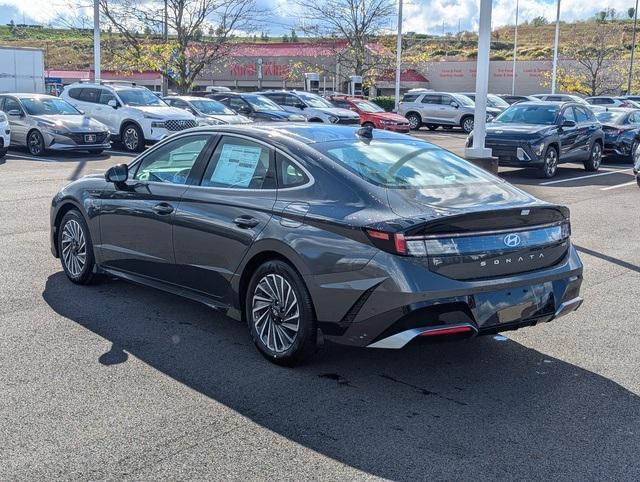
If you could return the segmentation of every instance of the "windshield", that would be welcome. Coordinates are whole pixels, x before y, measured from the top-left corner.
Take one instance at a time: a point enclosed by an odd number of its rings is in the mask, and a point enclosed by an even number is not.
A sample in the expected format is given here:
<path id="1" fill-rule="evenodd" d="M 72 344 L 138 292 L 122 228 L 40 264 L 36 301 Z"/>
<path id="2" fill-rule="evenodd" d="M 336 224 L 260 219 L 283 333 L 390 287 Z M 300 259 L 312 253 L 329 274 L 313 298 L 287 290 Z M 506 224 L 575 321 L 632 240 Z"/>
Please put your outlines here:
<path id="1" fill-rule="evenodd" d="M 361 110 L 368 113 L 376 113 L 385 112 L 383 108 L 372 102 L 362 100 L 364 101 L 354 101 L 354 104 Z"/>
<path id="2" fill-rule="evenodd" d="M 525 105 L 516 105 L 511 106 L 496 118 L 496 122 L 507 123 L 532 124 L 545 125 L 555 125 L 558 112 L 558 107 L 554 105 L 537 106 Z"/>
<path id="3" fill-rule="evenodd" d="M 199 111 L 205 115 L 216 114 L 234 115 L 235 112 L 221 103 L 217 101 L 213 100 L 206 100 L 201 100 L 191 101 L 192 106 Z"/>
<path id="4" fill-rule="evenodd" d="M 246 101 L 258 112 L 263 111 L 282 111 L 281 107 L 266 97 L 259 95 L 244 95 L 242 98 Z"/>
<path id="5" fill-rule="evenodd" d="M 165 106 L 166 104 L 159 98 L 150 91 L 146 89 L 123 89 L 116 92 L 124 104 L 130 106 Z"/>
<path id="6" fill-rule="evenodd" d="M 57 98 L 23 98 L 21 100 L 22 104 L 29 115 L 80 115 L 79 111 L 75 109 L 72 105 L 61 99 Z"/>
<path id="7" fill-rule="evenodd" d="M 392 188 L 414 189 L 419 188 L 450 187 L 480 183 L 494 183 L 488 174 L 452 153 L 418 140 L 373 140 L 367 143 L 355 139 L 351 141 L 328 142 L 316 144 L 316 148 L 349 170 L 372 184 Z"/>
<path id="8" fill-rule="evenodd" d="M 475 106 L 474 101 L 465 95 L 453 95 L 454 98 L 463 106 L 473 107 Z"/>
<path id="9" fill-rule="evenodd" d="M 319 96 L 307 93 L 298 93 L 298 95 L 309 107 L 316 108 L 336 108 L 331 103 Z"/>
<path id="10" fill-rule="evenodd" d="M 625 117 L 626 113 L 622 112 L 603 111 L 595 113 L 596 118 L 602 123 L 616 124 L 620 124 Z"/>

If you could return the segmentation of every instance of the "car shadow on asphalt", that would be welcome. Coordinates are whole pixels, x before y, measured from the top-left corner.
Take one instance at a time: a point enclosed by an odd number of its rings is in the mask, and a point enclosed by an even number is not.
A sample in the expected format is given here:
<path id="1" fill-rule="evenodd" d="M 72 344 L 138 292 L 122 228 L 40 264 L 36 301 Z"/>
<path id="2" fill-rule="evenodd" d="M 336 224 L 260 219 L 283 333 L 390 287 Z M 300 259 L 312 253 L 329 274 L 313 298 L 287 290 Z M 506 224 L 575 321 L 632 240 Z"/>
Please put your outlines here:
<path id="1" fill-rule="evenodd" d="M 311 363 L 291 370 L 275 366 L 263 359 L 251 344 L 245 326 L 196 303 L 144 287 L 114 280 L 90 288 L 72 285 L 60 271 L 47 279 L 43 298 L 56 313 L 111 342 L 110 351 L 86 363 L 102 363 L 106 369 L 127 361 L 128 353 L 176 381 L 228 407 L 270 431 L 342 463 L 376 476 L 400 480 L 425 479 L 469 479 L 471 474 L 490 479 L 626 479 L 640 473 L 640 459 L 636 453 L 640 443 L 640 397 L 607 378 L 499 336 L 388 351 L 326 345 Z M 277 452 L 274 457 L 287 457 L 287 453 Z"/>

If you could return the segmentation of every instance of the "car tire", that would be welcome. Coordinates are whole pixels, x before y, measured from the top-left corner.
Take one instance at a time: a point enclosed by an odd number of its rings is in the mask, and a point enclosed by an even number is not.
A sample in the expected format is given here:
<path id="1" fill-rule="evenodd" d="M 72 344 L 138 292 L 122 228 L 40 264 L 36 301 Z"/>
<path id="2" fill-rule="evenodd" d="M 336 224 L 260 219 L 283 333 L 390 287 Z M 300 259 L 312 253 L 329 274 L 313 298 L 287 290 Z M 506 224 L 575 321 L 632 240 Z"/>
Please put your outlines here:
<path id="1" fill-rule="evenodd" d="M 433 131 L 437 130 L 438 126 L 433 124 L 427 124 L 427 128 L 431 131 Z"/>
<path id="2" fill-rule="evenodd" d="M 94 149 L 87 151 L 92 155 L 99 155 L 103 153 L 104 149 Z"/>
<path id="3" fill-rule="evenodd" d="M 0 148 L 0 159 L 4 159 L 8 151 L 8 148 Z"/>
<path id="4" fill-rule="evenodd" d="M 538 173 L 540 177 L 549 179 L 555 176 L 557 172 L 558 162 L 559 162 L 558 155 L 558 150 L 553 146 L 548 146 L 545 152 L 544 157 L 544 162 L 543 166 L 539 169 Z"/>
<path id="5" fill-rule="evenodd" d="M 62 266 L 65 273 L 69 280 L 76 284 L 85 285 L 95 283 L 103 277 L 96 273 L 96 267 L 92 241 L 88 227 L 84 218 L 78 210 L 72 209 L 65 214 L 57 230 L 57 241 L 58 251 Z"/>
<path id="6" fill-rule="evenodd" d="M 415 113 L 409 113 L 406 117 L 409 122 L 410 129 L 413 130 L 419 130 L 422 124 L 422 120 L 419 114 Z"/>
<path id="7" fill-rule="evenodd" d="M 27 150 L 31 155 L 36 156 L 43 155 L 45 152 L 45 146 L 44 139 L 41 133 L 37 130 L 33 130 L 28 134 L 27 139 Z"/>
<path id="8" fill-rule="evenodd" d="M 640 145 L 640 141 L 639 139 L 635 139 L 632 144 L 629 154 L 627 157 L 627 160 L 632 163 L 634 163 L 635 159 L 635 153 L 638 148 Z"/>
<path id="9" fill-rule="evenodd" d="M 142 152 L 145 146 L 145 142 L 144 135 L 140 127 L 132 123 L 128 123 L 123 126 L 121 133 L 121 140 L 122 144 L 127 151 L 134 152 Z"/>
<path id="10" fill-rule="evenodd" d="M 600 143 L 596 141 L 593 144 L 590 151 L 588 159 L 584 161 L 584 167 L 586 171 L 590 172 L 594 172 L 598 171 L 602 161 L 602 147 Z"/>
<path id="11" fill-rule="evenodd" d="M 317 350 L 317 322 L 309 293 L 302 278 L 295 269 L 282 260 L 273 260 L 264 263 L 253 273 L 245 295 L 245 314 L 252 340 L 262 355 L 275 364 L 286 366 L 293 366 L 307 361 Z"/>
<path id="12" fill-rule="evenodd" d="M 469 134 L 473 131 L 474 125 L 474 120 L 473 116 L 466 116 L 461 119 L 460 126 L 465 133 Z"/>

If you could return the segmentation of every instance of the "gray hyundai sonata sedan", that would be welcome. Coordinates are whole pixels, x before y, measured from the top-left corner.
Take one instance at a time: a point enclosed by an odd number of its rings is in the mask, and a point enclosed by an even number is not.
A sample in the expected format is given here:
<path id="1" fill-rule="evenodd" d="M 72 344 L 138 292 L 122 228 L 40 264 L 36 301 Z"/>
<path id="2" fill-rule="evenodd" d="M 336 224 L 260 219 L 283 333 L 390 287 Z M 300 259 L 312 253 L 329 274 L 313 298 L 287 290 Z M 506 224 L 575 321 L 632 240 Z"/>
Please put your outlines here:
<path id="1" fill-rule="evenodd" d="M 246 323 L 258 351 L 275 363 L 291 365 L 308 358 L 322 340 L 375 348 L 398 348 L 424 340 L 453 339 L 500 332 L 554 320 L 581 306 L 582 263 L 570 241 L 569 209 L 539 200 L 445 150 L 410 136 L 365 128 L 294 124 L 272 125 L 205 127 L 182 132 L 151 148 L 129 164 L 115 165 L 103 175 L 91 175 L 67 185 L 53 199 L 51 213 L 51 248 L 71 282 L 82 284 L 92 283 L 106 274 L 175 293 L 202 302 Z"/>
<path id="2" fill-rule="evenodd" d="M 7 115 L 12 130 L 11 145 L 25 146 L 31 155 L 43 155 L 47 150 L 68 151 L 88 151 L 93 154 L 98 154 L 110 147 L 110 133 L 108 128 L 100 122 L 86 116 L 64 100 L 54 96 L 34 94 L 8 94 L 0 96 L 0 107 Z"/>

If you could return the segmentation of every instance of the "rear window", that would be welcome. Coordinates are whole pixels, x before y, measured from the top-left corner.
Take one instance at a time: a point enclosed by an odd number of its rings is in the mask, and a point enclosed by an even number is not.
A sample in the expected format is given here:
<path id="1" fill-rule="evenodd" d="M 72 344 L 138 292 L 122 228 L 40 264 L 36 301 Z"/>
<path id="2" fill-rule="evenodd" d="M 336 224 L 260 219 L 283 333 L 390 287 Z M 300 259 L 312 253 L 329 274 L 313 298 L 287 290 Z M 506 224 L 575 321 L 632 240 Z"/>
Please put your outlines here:
<path id="1" fill-rule="evenodd" d="M 493 184 L 492 178 L 484 171 L 450 152 L 420 141 L 374 140 L 368 143 L 354 139 L 349 141 L 318 143 L 315 147 L 336 162 L 370 183 L 388 188 L 404 188 L 408 189 L 461 186 L 480 183 Z"/>

